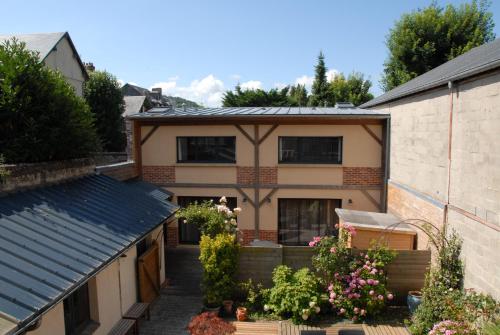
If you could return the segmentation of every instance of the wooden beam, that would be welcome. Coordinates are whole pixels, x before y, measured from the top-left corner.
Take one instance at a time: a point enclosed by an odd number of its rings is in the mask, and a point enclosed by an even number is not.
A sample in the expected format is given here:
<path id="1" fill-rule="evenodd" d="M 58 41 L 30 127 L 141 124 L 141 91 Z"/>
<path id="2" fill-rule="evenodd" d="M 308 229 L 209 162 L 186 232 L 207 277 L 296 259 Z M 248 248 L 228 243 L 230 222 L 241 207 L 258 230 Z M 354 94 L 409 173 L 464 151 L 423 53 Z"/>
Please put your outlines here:
<path id="1" fill-rule="evenodd" d="M 155 125 L 146 135 L 141 141 L 141 146 L 145 144 L 147 141 L 159 127 L 159 125 Z"/>
<path id="2" fill-rule="evenodd" d="M 258 139 L 258 143 L 259 145 L 263 143 L 272 132 L 279 126 L 278 124 L 274 124 L 264 135 L 262 138 Z"/>
<path id="3" fill-rule="evenodd" d="M 274 188 L 259 202 L 259 206 L 262 206 L 268 198 L 270 198 L 274 193 L 278 191 L 278 188 Z"/>
<path id="4" fill-rule="evenodd" d="M 260 137 L 259 132 L 259 126 L 257 123 L 254 127 L 254 203 L 257 204 L 254 206 L 255 214 L 255 219 L 254 238 L 259 239 L 260 214 L 260 205 L 257 205 L 260 201 L 260 155 L 259 157 L 260 152 L 259 147 L 260 147 L 259 138 Z"/>
<path id="5" fill-rule="evenodd" d="M 255 204 L 253 200 L 252 202 L 252 199 L 239 187 L 235 187 L 235 188 L 245 200 L 246 198 L 248 202 L 254 207 L 255 207 Z"/>
<path id="6" fill-rule="evenodd" d="M 377 141 L 378 144 L 382 146 L 383 141 L 365 124 L 361 124 L 361 125 L 370 136 Z"/>
<path id="7" fill-rule="evenodd" d="M 300 184 L 261 184 L 259 188 L 266 189 L 271 189 L 275 188 L 284 189 L 295 189 L 306 190 L 310 189 L 325 190 L 381 190 L 383 185 L 366 185 L 368 186 L 360 185 L 322 185 Z M 157 185 L 162 187 L 171 188 L 238 188 L 242 189 L 247 188 L 254 188 L 254 185 L 250 184 L 228 184 L 206 183 L 158 183 Z"/>
<path id="8" fill-rule="evenodd" d="M 361 191 L 369 201 L 373 204 L 378 208 L 380 209 L 380 205 L 379 202 L 370 195 L 367 190 L 361 190 Z"/>
<path id="9" fill-rule="evenodd" d="M 256 140 L 251 137 L 240 125 L 236 124 L 234 126 L 248 139 L 251 143 L 255 145 L 256 141 Z"/>

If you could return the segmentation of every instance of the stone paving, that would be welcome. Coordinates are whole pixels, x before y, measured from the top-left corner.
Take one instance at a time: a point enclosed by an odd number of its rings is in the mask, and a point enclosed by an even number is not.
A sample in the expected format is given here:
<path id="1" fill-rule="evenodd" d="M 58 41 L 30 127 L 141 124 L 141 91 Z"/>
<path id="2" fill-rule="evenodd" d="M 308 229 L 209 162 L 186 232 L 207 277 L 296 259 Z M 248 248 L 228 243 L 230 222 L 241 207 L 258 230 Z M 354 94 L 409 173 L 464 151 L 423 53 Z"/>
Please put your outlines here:
<path id="1" fill-rule="evenodd" d="M 178 248 L 167 251 L 166 266 L 166 276 L 169 280 L 169 285 L 162 290 L 159 298 L 151 305 L 151 321 L 141 321 L 140 328 L 140 335 L 178 335 L 188 334 L 186 328 L 192 317 L 200 312 L 202 308 L 202 297 L 200 287 L 202 273 L 198 258 L 199 254 L 199 249 L 194 247 L 178 247 Z"/>

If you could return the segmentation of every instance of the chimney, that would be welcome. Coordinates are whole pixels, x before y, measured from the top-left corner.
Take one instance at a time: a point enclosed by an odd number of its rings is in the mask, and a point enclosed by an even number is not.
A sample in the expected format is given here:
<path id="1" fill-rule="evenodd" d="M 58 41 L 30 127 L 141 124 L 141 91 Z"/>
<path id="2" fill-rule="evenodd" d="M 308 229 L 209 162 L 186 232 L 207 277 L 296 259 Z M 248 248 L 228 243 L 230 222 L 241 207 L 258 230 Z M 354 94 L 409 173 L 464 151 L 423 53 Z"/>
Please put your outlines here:
<path id="1" fill-rule="evenodd" d="M 158 87 L 156 88 L 152 88 L 151 91 L 156 95 L 158 100 L 160 100 L 162 96 L 162 88 Z"/>
<path id="2" fill-rule="evenodd" d="M 95 71 L 95 67 L 93 63 L 91 62 L 86 62 L 88 63 L 84 63 L 84 65 L 87 71 L 89 72 L 93 72 Z"/>

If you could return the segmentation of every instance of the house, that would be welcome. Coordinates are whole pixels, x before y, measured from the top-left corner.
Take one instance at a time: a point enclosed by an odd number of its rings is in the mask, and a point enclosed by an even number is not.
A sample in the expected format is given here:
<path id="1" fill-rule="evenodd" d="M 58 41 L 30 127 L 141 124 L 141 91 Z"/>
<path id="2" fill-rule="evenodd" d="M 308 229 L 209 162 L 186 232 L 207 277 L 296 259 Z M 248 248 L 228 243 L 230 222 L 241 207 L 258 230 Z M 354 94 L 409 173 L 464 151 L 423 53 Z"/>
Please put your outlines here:
<path id="1" fill-rule="evenodd" d="M 165 280 L 164 231 L 163 226 L 178 208 L 166 200 L 170 195 L 157 188 L 140 181 L 122 182 L 107 176 L 91 173 L 48 185 L 28 189 L 2 196 L 0 203 L 0 288 L 0 334 L 28 334 L 32 335 L 73 334 L 107 334 L 137 300 L 148 301 Z M 47 180 L 54 179 L 54 168 L 46 172 Z M 77 166 L 74 170 L 85 171 L 86 167 Z M 68 169 L 63 169 L 61 174 L 68 176 Z M 33 178 L 21 178 L 22 182 Z"/>
<path id="2" fill-rule="evenodd" d="M 134 124 L 134 155 L 138 169 L 143 180 L 164 188 L 173 193 L 173 201 L 182 206 L 198 201 L 210 199 L 216 200 L 223 195 L 227 197 L 229 206 L 243 208 L 237 223 L 245 245 L 256 239 L 289 245 L 304 245 L 316 236 L 329 232 L 335 233 L 335 224 L 338 219 L 334 209 L 339 208 L 373 211 L 385 211 L 385 192 L 387 127 L 389 115 L 384 112 L 361 109 L 348 104 L 332 108 L 194 108 L 156 108 L 128 117 Z M 196 227 L 182 221 L 169 224 L 167 245 L 198 243 L 199 233 Z"/>
<path id="3" fill-rule="evenodd" d="M 366 103 L 360 107 L 386 111 L 391 115 L 390 148 L 390 177 L 388 183 L 388 211 L 404 219 L 423 219 L 439 227 L 445 224 L 458 232 L 463 240 L 462 256 L 465 262 L 465 286 L 478 288 L 500 299 L 500 263 L 498 259 L 500 251 L 500 148 L 498 144 L 500 137 L 500 38 L 490 43 L 480 46 Z M 418 248 L 427 248 L 425 236 L 420 236 Z"/>
<path id="4" fill-rule="evenodd" d="M 0 35 L 0 44 L 13 38 L 25 43 L 27 49 L 38 52 L 40 60 L 48 67 L 54 70 L 61 72 L 69 84 L 73 86 L 78 96 L 83 96 L 83 84 L 88 78 L 88 74 L 72 41 L 68 32 L 59 32 L 55 33 L 18 34 L 4 35 Z"/>
<path id="5" fill-rule="evenodd" d="M 129 96 L 124 96 L 125 110 L 122 117 L 126 118 L 129 116 L 139 113 L 141 113 L 147 110 L 146 105 L 147 105 L 146 100 L 147 97 L 144 95 L 127 95 Z M 126 148 L 127 158 L 130 159 L 132 158 L 132 127 L 131 122 L 127 119 L 125 119 L 125 126 L 124 126 L 126 134 L 127 142 Z"/>
<path id="6" fill-rule="evenodd" d="M 167 97 L 162 94 L 162 88 L 152 88 L 151 92 L 148 89 L 144 88 L 128 83 L 122 86 L 122 92 L 124 97 L 131 96 L 142 96 L 146 97 L 146 101 L 144 103 L 145 109 L 149 109 L 153 107 L 166 107 L 170 105 L 170 101 Z"/>

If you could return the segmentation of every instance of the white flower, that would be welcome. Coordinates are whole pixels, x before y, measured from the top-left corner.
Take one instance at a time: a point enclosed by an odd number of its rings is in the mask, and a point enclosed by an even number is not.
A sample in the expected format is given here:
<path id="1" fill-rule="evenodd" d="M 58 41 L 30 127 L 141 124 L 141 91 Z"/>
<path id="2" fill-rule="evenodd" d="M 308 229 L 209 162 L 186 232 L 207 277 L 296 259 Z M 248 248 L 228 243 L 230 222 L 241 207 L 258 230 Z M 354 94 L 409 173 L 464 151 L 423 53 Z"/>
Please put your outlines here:
<path id="1" fill-rule="evenodd" d="M 223 205 L 217 205 L 216 207 L 218 212 L 221 213 L 221 212 L 225 212 L 227 209 L 227 207 Z"/>
<path id="2" fill-rule="evenodd" d="M 318 314 L 320 311 L 321 310 L 319 306 L 316 306 L 315 309 L 316 314 Z"/>
<path id="3" fill-rule="evenodd" d="M 264 311 L 268 311 L 270 308 L 266 303 L 263 308 L 264 308 Z"/>
<path id="4" fill-rule="evenodd" d="M 238 207 L 237 207 L 233 209 L 234 212 L 237 216 L 242 210 L 242 209 Z"/>
<path id="5" fill-rule="evenodd" d="M 235 228 L 235 231 L 239 231 L 239 228 Z"/>
<path id="6" fill-rule="evenodd" d="M 222 196 L 219 201 L 219 202 L 224 204 L 227 203 L 227 200 L 225 196 Z"/>
<path id="7" fill-rule="evenodd" d="M 308 315 L 304 313 L 303 315 L 302 313 L 302 316 L 303 320 L 307 320 L 309 316 Z"/>
<path id="8" fill-rule="evenodd" d="M 317 304 L 313 301 L 311 301 L 309 304 L 310 307 L 312 308 Z"/>
<path id="9" fill-rule="evenodd" d="M 182 223 L 185 223 L 186 225 L 187 221 L 186 219 L 182 221 L 184 222 Z"/>
<path id="10" fill-rule="evenodd" d="M 230 221 L 230 222 L 232 225 L 236 225 L 237 223 L 237 222 L 233 217 Z"/>
<path id="11" fill-rule="evenodd" d="M 233 213 L 231 210 L 227 209 L 226 211 L 226 215 L 229 217 L 231 217 Z"/>

